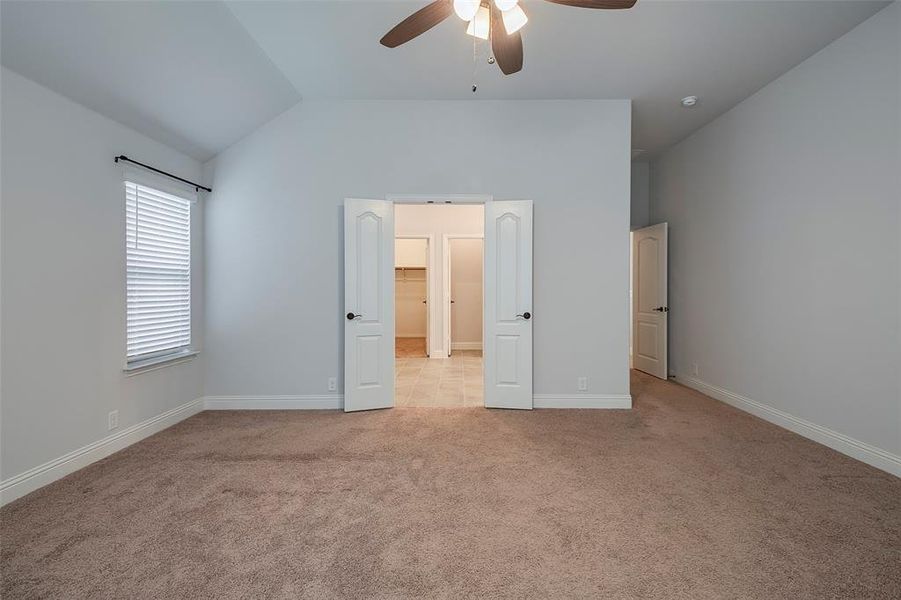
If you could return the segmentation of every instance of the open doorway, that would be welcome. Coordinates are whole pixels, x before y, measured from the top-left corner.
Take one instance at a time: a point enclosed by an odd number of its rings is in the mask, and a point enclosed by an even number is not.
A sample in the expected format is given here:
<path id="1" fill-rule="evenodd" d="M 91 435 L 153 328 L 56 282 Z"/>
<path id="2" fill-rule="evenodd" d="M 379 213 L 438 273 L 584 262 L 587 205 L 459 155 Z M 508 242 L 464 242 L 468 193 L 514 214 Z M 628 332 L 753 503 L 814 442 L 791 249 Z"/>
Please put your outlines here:
<path id="1" fill-rule="evenodd" d="M 436 201 L 413 197 L 394 197 L 386 200 L 350 198 L 344 200 L 344 411 L 349 412 L 397 406 L 482 406 L 490 408 L 533 409 L 532 370 L 532 202 L 528 200 L 496 200 L 480 196 L 456 196 Z M 482 267 L 482 330 L 483 356 L 471 355 L 464 349 L 457 353 L 442 333 L 448 310 L 443 309 L 443 258 L 440 246 L 430 243 L 425 274 L 427 316 L 426 345 L 428 356 L 397 357 L 395 319 L 396 237 L 439 239 L 480 234 L 484 236 Z M 462 232 L 452 210 L 472 212 L 480 217 L 467 225 L 476 229 Z"/>
<path id="2" fill-rule="evenodd" d="M 482 242 L 484 227 L 484 204 L 405 204 L 395 205 L 395 406 L 428 407 L 469 407 L 484 406 L 484 380 L 482 360 L 483 287 Z"/>

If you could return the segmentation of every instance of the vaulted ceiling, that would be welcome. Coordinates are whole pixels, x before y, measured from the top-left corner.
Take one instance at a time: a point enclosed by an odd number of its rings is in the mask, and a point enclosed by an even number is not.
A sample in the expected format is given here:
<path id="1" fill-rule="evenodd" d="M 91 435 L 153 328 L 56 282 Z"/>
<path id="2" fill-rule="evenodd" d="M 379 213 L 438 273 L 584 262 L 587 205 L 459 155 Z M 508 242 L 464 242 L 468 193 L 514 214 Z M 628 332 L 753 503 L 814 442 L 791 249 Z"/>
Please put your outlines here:
<path id="1" fill-rule="evenodd" d="M 0 1 L 0 55 L 3 65 L 109 117 L 200 160 L 207 160 L 300 100 L 299 92 L 273 64 L 224 3 L 164 1 L 147 2 L 15 1 Z"/>
<path id="2" fill-rule="evenodd" d="M 522 3 L 531 20 L 522 31 L 526 63 L 522 72 L 506 77 L 487 63 L 487 48 L 475 48 L 455 16 L 399 49 L 386 49 L 377 42 L 395 23 L 426 4 L 427 0 L 382 1 L 118 2 L 7 1 L 0 3 L 0 58 L 5 66 L 131 127 L 205 161 L 302 99 L 495 99 L 632 98 L 634 107 L 633 144 L 647 157 L 688 135 L 881 9 L 888 2 L 859 0 L 742 1 L 642 0 L 630 11 L 594 11 L 529 0 Z M 678 102 L 686 95 L 700 96 L 699 105 L 687 111 Z"/>

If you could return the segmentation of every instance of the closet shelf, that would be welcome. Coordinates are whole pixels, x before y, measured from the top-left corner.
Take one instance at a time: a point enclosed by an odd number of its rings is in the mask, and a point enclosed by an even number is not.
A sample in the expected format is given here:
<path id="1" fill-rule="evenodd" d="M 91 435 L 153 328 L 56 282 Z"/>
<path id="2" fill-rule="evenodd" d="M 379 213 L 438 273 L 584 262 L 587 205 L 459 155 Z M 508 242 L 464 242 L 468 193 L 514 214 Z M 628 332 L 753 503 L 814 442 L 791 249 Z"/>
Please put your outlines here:
<path id="1" fill-rule="evenodd" d="M 395 266 L 395 280 L 410 281 L 425 281 L 426 277 L 426 267 L 420 266 L 412 266 L 408 267 L 402 266 Z"/>

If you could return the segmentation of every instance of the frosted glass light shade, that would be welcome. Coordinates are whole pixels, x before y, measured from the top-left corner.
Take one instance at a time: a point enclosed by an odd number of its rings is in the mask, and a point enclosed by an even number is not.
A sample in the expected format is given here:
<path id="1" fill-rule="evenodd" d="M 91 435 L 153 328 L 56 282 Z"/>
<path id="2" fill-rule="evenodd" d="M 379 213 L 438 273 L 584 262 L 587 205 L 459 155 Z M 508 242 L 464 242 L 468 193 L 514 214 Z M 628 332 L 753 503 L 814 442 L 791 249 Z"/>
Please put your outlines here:
<path id="1" fill-rule="evenodd" d="M 480 0 L 454 0 L 454 10 L 458 17 L 465 21 L 471 21 L 475 16 L 480 6 Z"/>
<path id="2" fill-rule="evenodd" d="M 514 5 L 512 8 L 502 13 L 502 17 L 505 29 L 508 35 L 512 34 L 519 30 L 528 22 L 528 18 L 520 6 Z"/>
<path id="3" fill-rule="evenodd" d="M 470 22 L 468 27 L 466 33 L 475 37 L 485 40 L 489 39 L 490 27 L 490 13 L 488 8 L 484 6 L 480 6 L 475 16 Z"/>
<path id="4" fill-rule="evenodd" d="M 494 0 L 496 6 L 499 10 L 503 12 L 507 11 L 511 9 L 518 4 L 518 0 Z"/>

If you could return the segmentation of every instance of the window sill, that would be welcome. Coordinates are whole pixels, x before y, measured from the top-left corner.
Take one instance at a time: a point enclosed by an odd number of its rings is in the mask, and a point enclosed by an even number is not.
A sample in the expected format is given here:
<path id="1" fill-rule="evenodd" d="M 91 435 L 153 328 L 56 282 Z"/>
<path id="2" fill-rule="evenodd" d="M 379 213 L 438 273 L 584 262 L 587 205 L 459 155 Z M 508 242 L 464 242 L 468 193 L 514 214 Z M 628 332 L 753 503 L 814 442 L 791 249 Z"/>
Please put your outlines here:
<path id="1" fill-rule="evenodd" d="M 150 371 L 159 369 L 189 361 L 199 353 L 197 350 L 186 350 L 177 353 L 151 358 L 130 363 L 123 369 L 127 376 L 131 376 Z"/>

